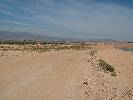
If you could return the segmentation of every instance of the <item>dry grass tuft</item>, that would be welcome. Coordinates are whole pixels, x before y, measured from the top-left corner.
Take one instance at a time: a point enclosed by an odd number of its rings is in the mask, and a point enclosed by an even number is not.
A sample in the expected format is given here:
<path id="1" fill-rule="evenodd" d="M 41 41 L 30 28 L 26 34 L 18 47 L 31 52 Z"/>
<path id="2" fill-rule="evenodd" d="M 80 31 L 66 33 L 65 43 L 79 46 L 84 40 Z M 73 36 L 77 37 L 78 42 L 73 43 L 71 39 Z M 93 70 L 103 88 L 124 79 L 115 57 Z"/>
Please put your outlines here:
<path id="1" fill-rule="evenodd" d="M 98 66 L 99 64 L 98 68 L 101 70 L 102 70 L 107 73 L 110 72 L 111 72 L 111 76 L 117 76 L 116 71 L 115 73 L 115 68 L 107 63 L 103 60 L 102 61 L 100 58 L 99 62 Z"/>

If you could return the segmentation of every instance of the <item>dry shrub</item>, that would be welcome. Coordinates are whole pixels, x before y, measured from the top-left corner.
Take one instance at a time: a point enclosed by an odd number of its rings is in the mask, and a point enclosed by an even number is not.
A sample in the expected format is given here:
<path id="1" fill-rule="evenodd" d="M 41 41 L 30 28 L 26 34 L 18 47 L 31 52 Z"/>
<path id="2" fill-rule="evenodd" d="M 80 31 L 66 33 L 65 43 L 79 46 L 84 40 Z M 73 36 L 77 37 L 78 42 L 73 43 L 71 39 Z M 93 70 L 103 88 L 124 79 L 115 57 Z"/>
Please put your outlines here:
<path id="1" fill-rule="evenodd" d="M 111 76 L 117 76 L 116 71 L 115 73 L 115 68 L 107 63 L 103 60 L 100 59 L 99 62 L 98 66 L 99 64 L 98 68 L 99 66 L 100 70 L 103 70 L 105 72 L 111 72 Z"/>
<path id="2" fill-rule="evenodd" d="M 89 55 L 90 53 L 90 56 L 94 56 L 96 52 L 97 53 L 99 51 L 96 50 L 92 50 L 94 51 L 90 51 Z"/>
<path id="3" fill-rule="evenodd" d="M 71 46 L 68 48 L 72 49 L 79 50 L 82 48 L 78 45 L 74 45 L 76 46 Z"/>

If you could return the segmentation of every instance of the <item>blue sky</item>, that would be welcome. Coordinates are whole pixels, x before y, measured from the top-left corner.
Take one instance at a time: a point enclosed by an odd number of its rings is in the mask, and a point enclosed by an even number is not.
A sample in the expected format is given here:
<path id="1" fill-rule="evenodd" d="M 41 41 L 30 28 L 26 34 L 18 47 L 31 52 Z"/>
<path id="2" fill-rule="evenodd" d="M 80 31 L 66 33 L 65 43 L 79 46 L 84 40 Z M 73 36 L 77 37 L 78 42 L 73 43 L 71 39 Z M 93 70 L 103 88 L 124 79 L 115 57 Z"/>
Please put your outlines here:
<path id="1" fill-rule="evenodd" d="M 120 40 L 133 40 L 133 0 L 0 0 L 0 30 L 13 31 L 17 31 L 30 32 L 34 34 L 42 34 L 52 36 L 60 37 L 81 38 L 89 39 L 94 38 L 108 38 Z"/>

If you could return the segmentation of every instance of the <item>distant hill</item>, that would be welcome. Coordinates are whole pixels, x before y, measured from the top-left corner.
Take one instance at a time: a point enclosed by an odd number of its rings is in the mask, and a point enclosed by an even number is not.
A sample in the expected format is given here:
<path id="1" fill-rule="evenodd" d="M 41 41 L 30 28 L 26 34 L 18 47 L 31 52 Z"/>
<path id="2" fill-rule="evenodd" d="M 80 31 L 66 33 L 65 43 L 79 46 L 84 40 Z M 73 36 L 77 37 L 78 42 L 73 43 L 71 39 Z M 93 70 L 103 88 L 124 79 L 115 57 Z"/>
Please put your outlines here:
<path id="1" fill-rule="evenodd" d="M 0 31 L 0 40 L 38 40 L 53 41 L 79 41 L 94 42 L 114 42 L 112 43 L 116 42 L 120 42 L 115 40 L 109 39 L 87 39 L 89 40 L 85 39 L 87 40 L 83 39 L 78 39 L 68 38 L 54 37 L 43 35 L 33 34 L 26 32 L 18 32 L 4 31 Z"/>
<path id="2" fill-rule="evenodd" d="M 111 39 L 89 39 L 88 42 L 92 42 L 96 43 L 103 42 L 101 43 L 105 42 L 109 42 L 114 43 L 122 42 L 124 41 L 119 41 Z"/>
<path id="3" fill-rule="evenodd" d="M 43 40 L 50 41 L 61 40 L 59 41 L 64 40 L 71 40 L 69 41 L 73 40 L 77 40 L 79 39 L 66 38 L 54 37 L 42 35 L 33 34 L 26 32 L 16 32 L 4 31 L 0 31 L 0 40 Z"/>

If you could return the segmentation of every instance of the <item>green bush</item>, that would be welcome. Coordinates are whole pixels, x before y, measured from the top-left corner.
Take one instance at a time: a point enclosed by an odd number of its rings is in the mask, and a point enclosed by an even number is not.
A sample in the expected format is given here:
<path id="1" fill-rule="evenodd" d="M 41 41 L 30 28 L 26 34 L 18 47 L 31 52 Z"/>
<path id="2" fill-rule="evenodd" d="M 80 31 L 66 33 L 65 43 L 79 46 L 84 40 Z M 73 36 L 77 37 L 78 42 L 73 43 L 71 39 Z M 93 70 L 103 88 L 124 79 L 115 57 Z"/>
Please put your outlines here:
<path id="1" fill-rule="evenodd" d="M 100 59 L 99 62 L 99 67 L 106 72 L 110 71 L 108 72 L 114 72 L 115 71 L 114 67 L 108 64 L 103 60 Z"/>

